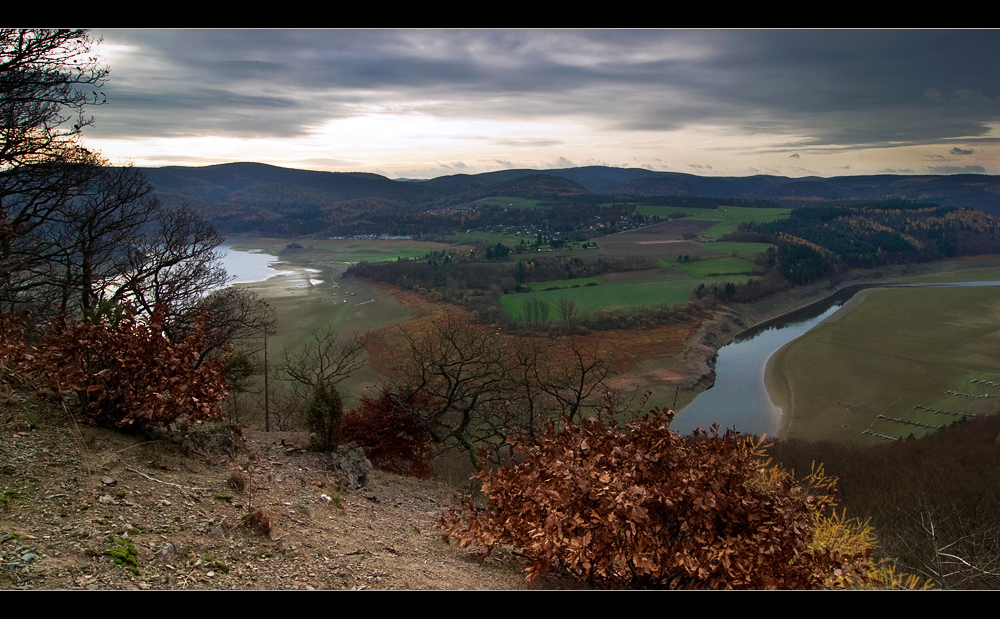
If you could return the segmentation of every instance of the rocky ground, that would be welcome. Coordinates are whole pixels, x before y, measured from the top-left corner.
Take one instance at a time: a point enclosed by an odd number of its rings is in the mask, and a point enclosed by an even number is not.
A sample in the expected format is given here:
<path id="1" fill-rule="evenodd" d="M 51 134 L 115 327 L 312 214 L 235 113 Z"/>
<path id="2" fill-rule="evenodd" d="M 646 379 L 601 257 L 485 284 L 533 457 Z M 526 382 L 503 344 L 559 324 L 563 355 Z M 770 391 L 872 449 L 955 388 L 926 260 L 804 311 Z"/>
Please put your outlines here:
<path id="1" fill-rule="evenodd" d="M 374 470 L 364 488 L 344 488 L 322 454 L 302 450 L 303 436 L 244 432 L 234 453 L 163 438 L 135 438 L 108 430 L 77 427 L 58 402 L 38 400 L 7 390 L 0 398 L 0 589 L 526 589 L 521 559 L 501 551 L 478 563 L 470 550 L 443 541 L 433 522 L 459 498 L 456 491 L 438 482 L 420 480 Z M 554 576 L 537 584 L 541 588 L 571 588 L 572 582 Z"/>

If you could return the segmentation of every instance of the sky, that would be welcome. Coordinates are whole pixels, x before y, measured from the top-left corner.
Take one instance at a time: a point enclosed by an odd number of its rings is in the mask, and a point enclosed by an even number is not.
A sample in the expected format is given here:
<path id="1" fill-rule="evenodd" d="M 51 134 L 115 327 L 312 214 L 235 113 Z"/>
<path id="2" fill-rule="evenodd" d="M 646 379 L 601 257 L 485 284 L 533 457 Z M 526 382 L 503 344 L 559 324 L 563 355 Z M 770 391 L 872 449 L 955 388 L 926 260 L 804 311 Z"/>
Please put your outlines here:
<path id="1" fill-rule="evenodd" d="M 771 174 L 798 177 L 815 175 L 1000 173 L 1000 30 L 100 30 L 91 31 L 112 74 L 103 88 L 107 104 L 90 108 L 95 123 L 85 129 L 84 142 L 117 164 L 201 166 L 236 161 L 255 161 L 284 167 L 341 172 L 372 172 L 392 178 L 424 178 L 516 168 L 543 169 L 603 165 L 716 176 Z"/>

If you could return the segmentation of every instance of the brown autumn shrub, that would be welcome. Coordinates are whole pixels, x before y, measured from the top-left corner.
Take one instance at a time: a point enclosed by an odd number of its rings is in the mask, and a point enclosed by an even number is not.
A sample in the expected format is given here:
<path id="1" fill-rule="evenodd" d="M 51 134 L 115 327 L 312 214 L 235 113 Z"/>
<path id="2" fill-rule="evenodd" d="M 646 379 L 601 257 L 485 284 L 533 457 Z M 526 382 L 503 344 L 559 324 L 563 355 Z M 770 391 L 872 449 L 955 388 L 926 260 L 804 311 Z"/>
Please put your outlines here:
<path id="1" fill-rule="evenodd" d="M 18 384 L 22 382 L 23 376 L 20 370 L 25 361 L 24 356 L 27 351 L 27 345 L 25 341 L 28 317 L 26 313 L 13 314 L 0 312 L 0 382 Z"/>
<path id="2" fill-rule="evenodd" d="M 260 508 L 259 508 L 244 516 L 242 522 L 245 528 L 254 533 L 265 537 L 269 537 L 273 528 L 273 519 L 270 513 Z"/>
<path id="3" fill-rule="evenodd" d="M 427 432 L 421 428 L 411 416 L 397 407 L 386 396 L 375 399 L 364 397 L 358 408 L 345 414 L 341 431 L 342 441 L 346 443 L 354 441 L 362 448 L 372 465 L 381 469 L 422 478 L 430 478 L 433 472 L 430 462 L 434 455 L 431 446 L 431 439 Z M 413 394 L 410 401 L 422 396 Z"/>
<path id="4" fill-rule="evenodd" d="M 772 467 L 762 457 L 761 443 L 729 431 L 720 436 L 715 429 L 685 437 L 668 428 L 674 412 L 653 410 L 646 419 L 637 419 L 623 428 L 595 417 L 557 431 L 553 423 L 527 452 L 525 461 L 517 467 L 479 473 L 489 505 L 477 510 L 471 503 L 462 510 L 453 509 L 436 523 L 446 535 L 490 551 L 499 543 L 528 558 L 529 581 L 558 566 L 582 581 L 609 587 L 725 588 L 817 588 L 836 570 L 861 574 L 872 549 L 861 545 L 848 552 L 828 546 L 811 548 L 812 532 L 821 512 L 833 504 L 832 481 L 818 471 L 802 482 Z"/>
<path id="5" fill-rule="evenodd" d="M 54 319 L 34 360 L 42 371 L 63 391 L 75 392 L 79 401 L 79 415 L 87 422 L 108 427 L 131 428 L 168 424 L 183 415 L 193 422 L 223 417 L 221 403 L 228 391 L 224 358 L 201 360 L 201 353 L 207 334 L 202 320 L 192 335 L 177 343 L 169 341 L 163 334 L 164 311 L 159 308 L 149 317 L 142 320 L 130 312 L 116 324 L 95 323 L 90 319 L 67 321 L 63 316 Z"/>

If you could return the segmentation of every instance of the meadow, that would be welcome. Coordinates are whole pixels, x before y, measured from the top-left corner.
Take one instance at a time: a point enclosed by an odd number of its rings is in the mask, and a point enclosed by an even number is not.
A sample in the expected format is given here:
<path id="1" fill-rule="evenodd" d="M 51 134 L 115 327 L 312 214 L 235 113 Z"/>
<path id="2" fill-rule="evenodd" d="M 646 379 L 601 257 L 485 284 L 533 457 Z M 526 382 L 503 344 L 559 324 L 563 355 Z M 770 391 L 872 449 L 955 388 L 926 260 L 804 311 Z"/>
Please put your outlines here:
<path id="1" fill-rule="evenodd" d="M 239 238 L 229 240 L 236 250 L 259 250 L 282 257 L 278 268 L 302 272 L 306 268 L 320 271 L 311 275 L 312 281 L 321 283 L 312 285 L 293 275 L 275 277 L 266 281 L 241 285 L 255 291 L 274 309 L 278 318 L 277 333 L 268 340 L 270 364 L 280 362 L 285 350 L 295 351 L 308 342 L 312 332 L 331 327 L 343 338 L 403 322 L 412 315 L 412 310 L 398 301 L 392 294 L 354 278 L 341 279 L 349 264 L 362 260 L 394 260 L 398 258 L 421 257 L 434 250 L 455 249 L 455 245 L 403 240 L 302 240 L 303 249 L 286 250 L 290 242 L 286 239 Z M 368 367 L 341 384 L 346 406 L 353 406 L 364 391 L 364 387 L 379 381 L 379 375 Z"/>
<path id="2" fill-rule="evenodd" d="M 756 267 L 748 259 L 770 248 L 771 244 L 710 241 L 700 242 L 689 238 L 695 235 L 701 238 L 721 225 L 726 230 L 744 221 L 769 220 L 779 216 L 787 216 L 788 209 L 764 209 L 733 207 L 727 210 L 688 209 L 667 207 L 640 207 L 669 209 L 663 216 L 680 211 L 716 218 L 703 221 L 694 217 L 663 222 L 638 229 L 601 237 L 597 242 L 603 254 L 614 256 L 638 256 L 659 261 L 660 268 L 607 274 L 592 278 L 566 279 L 532 283 L 531 292 L 506 294 L 500 300 L 511 321 L 523 320 L 525 302 L 535 297 L 557 309 L 562 297 L 574 300 L 578 312 L 590 312 L 617 307 L 635 307 L 661 304 L 678 305 L 687 301 L 695 290 L 703 285 L 707 288 L 717 284 L 746 282 Z M 550 319 L 558 319 L 557 313 L 550 309 Z"/>
<path id="3" fill-rule="evenodd" d="M 678 268 L 694 278 L 722 275 L 743 274 L 749 274 L 756 268 L 754 264 L 743 259 L 735 257 L 719 257 L 691 262 L 664 262 L 663 266 Z"/>
<path id="4" fill-rule="evenodd" d="M 565 297 L 575 301 L 577 312 L 593 312 L 600 309 L 625 308 L 656 305 L 663 303 L 670 305 L 680 305 L 689 299 L 693 291 L 703 284 L 707 287 L 728 282 L 746 282 L 750 277 L 745 275 L 724 276 L 663 280 L 614 284 L 589 285 L 528 293 L 508 294 L 500 298 L 509 318 L 514 321 L 523 320 L 524 303 L 530 298 L 538 298 L 552 306 L 550 319 L 558 320 L 558 309 L 561 298 Z"/>
<path id="5" fill-rule="evenodd" d="M 780 436 L 810 440 L 827 440 L 862 445 L 887 442 L 887 437 L 919 437 L 962 416 L 995 413 L 1000 387 L 983 381 L 1000 382 L 1000 286 L 978 287 L 917 287 L 874 289 L 859 293 L 841 310 L 775 354 L 768 365 L 767 380 L 772 399 L 786 411 Z M 971 272 L 923 277 L 930 280 L 973 281 L 1000 278 L 998 269 L 980 269 Z"/>
<path id="6" fill-rule="evenodd" d="M 656 216 L 666 219 L 672 214 L 680 212 L 685 214 L 687 220 L 714 222 L 712 226 L 703 231 L 702 235 L 707 238 L 716 239 L 737 229 L 741 223 L 766 223 L 787 217 L 792 209 L 780 208 L 731 207 L 721 207 L 717 209 L 703 209 L 688 207 L 658 206 L 641 206 L 636 210 L 643 215 Z"/>

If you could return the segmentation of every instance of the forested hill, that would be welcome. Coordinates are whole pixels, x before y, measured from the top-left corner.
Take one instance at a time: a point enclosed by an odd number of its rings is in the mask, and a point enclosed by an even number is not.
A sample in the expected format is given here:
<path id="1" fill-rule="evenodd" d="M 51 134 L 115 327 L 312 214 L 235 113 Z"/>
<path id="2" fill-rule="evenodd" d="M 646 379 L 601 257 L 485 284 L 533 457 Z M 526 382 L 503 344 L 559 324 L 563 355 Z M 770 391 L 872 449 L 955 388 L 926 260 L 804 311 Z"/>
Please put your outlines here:
<path id="1" fill-rule="evenodd" d="M 986 213 L 966 208 L 929 206 L 914 202 L 883 201 L 876 203 L 862 203 L 856 206 L 814 206 L 795 209 L 788 218 L 761 224 L 746 223 L 736 232 L 723 238 L 730 240 L 747 240 L 771 242 L 779 248 L 770 252 L 769 257 L 776 261 L 783 276 L 793 284 L 803 284 L 849 269 L 878 267 L 882 265 L 932 261 L 951 257 L 1000 252 L 1000 220 Z"/>
<path id="2" fill-rule="evenodd" d="M 545 170 L 506 170 L 475 175 L 453 175 L 422 181 L 397 181 L 371 173 L 338 173 L 290 169 L 255 163 L 236 163 L 199 167 L 142 168 L 162 200 L 169 204 L 186 203 L 199 211 L 222 231 L 281 235 L 391 233 L 380 228 L 384 219 L 397 234 L 446 232 L 452 225 L 438 220 L 437 213 L 458 221 L 481 207 L 474 202 L 488 196 L 506 196 L 545 201 L 545 208 L 616 202 L 671 203 L 671 198 L 724 198 L 767 202 L 769 206 L 801 206 L 832 201 L 910 200 L 949 206 L 965 206 L 1000 216 L 1000 176 L 981 175 L 921 176 L 890 175 L 794 178 L 762 175 L 746 177 L 709 177 L 678 173 L 598 166 Z M 456 219 L 456 209 L 466 212 Z"/>

